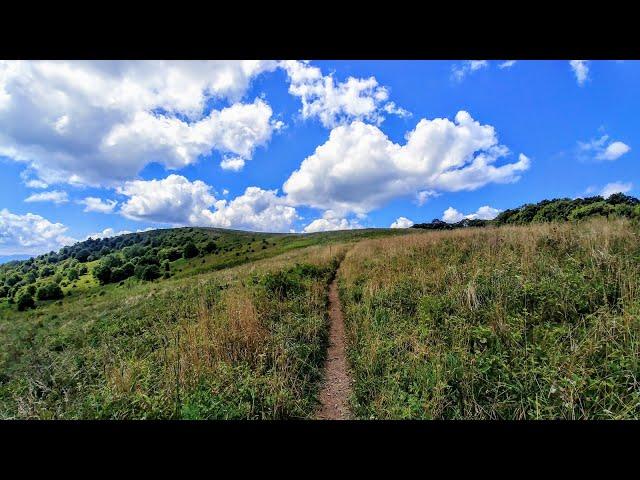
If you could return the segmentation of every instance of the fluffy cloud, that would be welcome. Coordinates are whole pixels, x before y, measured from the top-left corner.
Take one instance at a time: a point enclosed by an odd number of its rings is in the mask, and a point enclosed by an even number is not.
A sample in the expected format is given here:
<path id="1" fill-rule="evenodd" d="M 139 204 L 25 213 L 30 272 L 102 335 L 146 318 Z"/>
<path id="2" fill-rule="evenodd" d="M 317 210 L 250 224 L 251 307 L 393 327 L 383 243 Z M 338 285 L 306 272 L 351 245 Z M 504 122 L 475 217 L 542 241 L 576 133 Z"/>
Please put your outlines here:
<path id="1" fill-rule="evenodd" d="M 91 238 L 95 239 L 108 238 L 128 234 L 133 233 L 133 231 L 125 230 L 115 231 L 115 229 L 108 227 L 102 231 L 93 233 L 86 236 L 85 239 Z M 135 230 L 138 232 L 143 232 L 153 230 L 152 226 L 147 228 Z"/>
<path id="2" fill-rule="evenodd" d="M 630 151 L 630 147 L 622 142 L 616 141 L 608 145 L 604 151 L 596 156 L 597 159 L 606 160 L 615 160 L 624 154 Z"/>
<path id="3" fill-rule="evenodd" d="M 586 142 L 578 142 L 579 155 L 583 157 L 585 156 L 590 157 L 596 160 L 607 161 L 612 161 L 617 159 L 631 150 L 629 146 L 622 142 L 618 141 L 611 141 L 609 135 L 603 135 L 602 137 Z"/>
<path id="4" fill-rule="evenodd" d="M 601 197 L 607 198 L 613 194 L 618 193 L 626 193 L 630 191 L 633 187 L 632 183 L 628 182 L 613 182 L 605 185 L 602 189 L 600 193 Z"/>
<path id="5" fill-rule="evenodd" d="M 317 117 L 325 127 L 330 128 L 356 119 L 379 124 L 384 120 L 383 112 L 403 116 L 411 115 L 407 111 L 388 101 L 389 93 L 385 87 L 380 85 L 373 76 L 365 79 L 350 77 L 345 82 L 337 82 L 332 75 L 323 75 L 320 69 L 312 66 L 305 62 L 293 61 L 285 61 L 280 64 L 287 72 L 290 82 L 289 93 L 302 99 L 302 118 Z"/>
<path id="6" fill-rule="evenodd" d="M 232 157 L 228 158 L 224 158 L 220 163 L 220 167 L 224 170 L 239 171 L 243 169 L 245 162 L 242 158 L 238 157 Z"/>
<path id="7" fill-rule="evenodd" d="M 151 180 L 147 181 L 139 180 L 127 182 L 123 186 L 118 188 L 117 192 L 130 198 L 120 207 L 121 214 L 130 219 L 177 225 L 206 225 L 209 221 L 210 207 L 217 201 L 211 192 L 211 187 L 199 180 L 192 182 L 182 176 L 173 174 L 161 180 Z"/>
<path id="8" fill-rule="evenodd" d="M 517 162 L 496 165 L 497 160 L 509 154 L 509 150 L 498 142 L 495 130 L 492 126 L 479 124 L 466 112 L 460 111 L 453 122 L 442 117 L 432 120 L 422 119 L 413 130 L 407 133 L 405 145 L 394 144 L 379 128 L 358 121 L 333 129 L 326 143 L 317 147 L 314 153 L 303 161 L 298 170 L 294 171 L 282 187 L 293 205 L 305 205 L 326 210 L 332 210 L 343 216 L 346 212 L 365 213 L 398 196 L 415 195 L 424 190 L 443 191 L 473 190 L 489 183 L 505 183 L 517 181 L 521 173 L 529 168 L 529 159 L 521 153 Z"/>
<path id="9" fill-rule="evenodd" d="M 77 202 L 85 206 L 84 212 L 88 212 L 111 213 L 113 212 L 118 202 L 114 200 L 104 200 L 100 198 L 94 197 L 87 197 Z"/>
<path id="10" fill-rule="evenodd" d="M 452 207 L 447 208 L 443 213 L 442 220 L 448 223 L 455 223 L 465 219 L 469 219 L 492 220 L 502 211 L 489 206 L 482 206 L 474 213 L 465 215 Z"/>
<path id="11" fill-rule="evenodd" d="M 515 65 L 516 61 L 514 60 L 507 60 L 509 61 L 505 61 L 499 64 L 498 63 L 498 68 L 502 69 L 509 68 L 513 67 Z"/>
<path id="12" fill-rule="evenodd" d="M 63 246 L 75 243 L 74 239 L 66 235 L 67 227 L 60 223 L 54 223 L 38 215 L 30 213 L 23 215 L 14 214 L 3 208 L 0 212 L 0 255 L 15 255 L 20 254 L 37 255 L 52 250 L 57 250 Z"/>
<path id="13" fill-rule="evenodd" d="M 357 220 L 342 218 L 332 210 L 324 212 L 323 217 L 314 220 L 303 229 L 303 233 L 310 233 L 326 231 L 346 230 L 363 228 L 358 222 Z"/>
<path id="14" fill-rule="evenodd" d="M 215 210 L 208 215 L 209 225 L 217 227 L 275 232 L 288 230 L 298 217 L 296 210 L 287 204 L 286 199 L 277 195 L 277 190 L 266 190 L 256 187 L 248 187 L 243 194 L 230 201 L 222 200 L 215 201 Z"/>
<path id="15" fill-rule="evenodd" d="M 461 221 L 464 217 L 464 215 L 453 207 L 448 207 L 444 212 L 442 218 L 442 220 L 448 223 L 455 223 Z"/>
<path id="16" fill-rule="evenodd" d="M 180 175 L 171 175 L 162 180 L 136 181 L 127 182 L 124 186 L 118 189 L 119 193 L 130 198 L 121 207 L 120 211 L 126 218 L 176 225 L 193 225 L 265 231 L 286 231 L 297 218 L 296 210 L 287 204 L 286 199 L 278 196 L 276 190 L 264 190 L 257 187 L 248 187 L 242 195 L 230 200 L 217 200 L 212 193 L 210 186 L 199 180 L 192 182 Z"/>
<path id="17" fill-rule="evenodd" d="M 570 60 L 570 66 L 574 73 L 579 86 L 583 86 L 588 78 L 589 68 L 588 61 L 582 60 Z"/>
<path id="18" fill-rule="evenodd" d="M 108 238 L 112 237 L 127 234 L 134 232 L 127 230 L 115 231 L 113 228 L 109 227 L 100 232 L 92 233 L 86 236 L 85 240 L 89 238 L 95 239 Z"/>
<path id="19" fill-rule="evenodd" d="M 452 67 L 452 79 L 459 82 L 463 80 L 468 74 L 473 73 L 481 69 L 486 68 L 489 66 L 488 62 L 485 60 L 472 60 L 470 61 L 466 61 L 461 64 L 454 64 Z"/>
<path id="20" fill-rule="evenodd" d="M 256 148 L 269 140 L 271 133 L 282 124 L 271 119 L 272 109 L 261 99 L 248 104 L 237 103 L 246 91 L 252 78 L 264 71 L 276 68 L 278 62 L 230 61 L 199 62 L 127 61 L 0 61 L 0 155 L 29 164 L 43 182 L 51 183 L 103 184 L 131 179 L 149 162 L 160 162 L 168 168 L 178 168 L 196 161 L 198 156 L 214 150 L 231 153 L 248 160 Z M 226 108 L 206 113 L 207 103 L 212 97 L 234 103 Z"/>
<path id="21" fill-rule="evenodd" d="M 56 204 L 60 204 L 68 202 L 68 194 L 64 191 L 60 191 L 55 190 L 51 191 L 45 192 L 29 195 L 24 201 L 30 203 L 35 202 L 52 202 Z"/>
<path id="22" fill-rule="evenodd" d="M 405 217 L 400 216 L 390 225 L 390 228 L 409 228 L 414 225 L 413 221 Z"/>

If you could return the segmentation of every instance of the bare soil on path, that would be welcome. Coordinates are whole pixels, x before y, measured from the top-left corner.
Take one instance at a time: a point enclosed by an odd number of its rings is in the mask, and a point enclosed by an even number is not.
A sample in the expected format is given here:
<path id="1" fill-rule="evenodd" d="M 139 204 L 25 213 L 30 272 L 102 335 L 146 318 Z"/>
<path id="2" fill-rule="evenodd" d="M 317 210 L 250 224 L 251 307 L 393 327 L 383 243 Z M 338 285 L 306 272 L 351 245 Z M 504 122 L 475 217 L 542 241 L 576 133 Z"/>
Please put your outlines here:
<path id="1" fill-rule="evenodd" d="M 321 405 L 315 417 L 316 419 L 329 420 L 345 420 L 351 418 L 351 413 L 349 407 L 349 397 L 351 393 L 351 377 L 348 372 L 345 345 L 344 319 L 341 308 L 336 279 L 334 278 L 329 287 L 329 319 L 330 323 L 329 338 L 329 344 L 324 368 L 325 374 L 319 397 Z"/>

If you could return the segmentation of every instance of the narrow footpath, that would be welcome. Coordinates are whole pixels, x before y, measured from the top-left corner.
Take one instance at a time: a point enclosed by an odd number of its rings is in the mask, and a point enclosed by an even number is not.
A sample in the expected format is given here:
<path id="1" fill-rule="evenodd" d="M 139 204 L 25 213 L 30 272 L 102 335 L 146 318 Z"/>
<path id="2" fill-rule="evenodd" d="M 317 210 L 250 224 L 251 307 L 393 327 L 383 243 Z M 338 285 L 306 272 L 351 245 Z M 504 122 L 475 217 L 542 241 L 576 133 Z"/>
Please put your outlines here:
<path id="1" fill-rule="evenodd" d="M 329 318 L 330 324 L 328 349 L 324 367 L 324 380 L 319 397 L 321 405 L 316 415 L 315 419 L 332 420 L 343 420 L 351 418 L 351 413 L 349 407 L 349 397 L 351 393 L 351 378 L 348 371 L 345 347 L 344 319 L 341 308 L 336 279 L 334 278 L 329 287 Z"/>

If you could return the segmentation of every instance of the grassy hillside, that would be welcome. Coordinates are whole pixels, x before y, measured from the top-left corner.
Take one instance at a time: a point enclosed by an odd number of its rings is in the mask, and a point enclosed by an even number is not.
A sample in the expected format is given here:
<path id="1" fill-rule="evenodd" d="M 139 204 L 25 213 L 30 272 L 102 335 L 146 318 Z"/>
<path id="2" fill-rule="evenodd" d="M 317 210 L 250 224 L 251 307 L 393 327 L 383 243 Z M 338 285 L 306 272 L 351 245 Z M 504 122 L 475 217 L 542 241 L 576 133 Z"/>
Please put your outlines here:
<path id="1" fill-rule="evenodd" d="M 276 235 L 202 229 L 176 229 L 149 232 L 76 245 L 55 262 L 49 262 L 49 256 L 5 266 L 5 275 L 23 275 L 51 266 L 54 272 L 21 287 L 55 282 L 59 276 L 64 295 L 60 299 L 36 301 L 36 307 L 22 311 L 5 299 L 0 312 L 0 418 L 277 418 L 308 417 L 315 407 L 315 394 L 325 350 L 326 328 L 326 285 L 347 245 L 357 239 L 404 233 L 399 231 L 375 230 L 299 235 Z M 118 283 L 101 283 L 93 274 L 98 265 L 115 256 L 139 266 L 155 265 L 147 257 L 192 241 L 200 251 L 211 238 L 219 250 L 189 258 L 169 260 L 169 276 L 145 280 L 134 275 Z M 74 258 L 74 254 L 83 250 L 99 253 L 99 257 Z M 87 269 L 74 280 L 68 279 L 68 269 Z"/>
<path id="2" fill-rule="evenodd" d="M 327 343 L 327 283 L 337 273 L 347 330 L 347 352 L 354 379 L 352 409 L 357 418 L 533 419 L 558 418 L 639 418 L 640 410 L 640 229 L 635 219 L 597 216 L 580 221 L 546 222 L 441 231 L 413 230 L 364 230 L 311 234 L 264 234 L 198 228 L 160 230 L 83 243 L 35 259 L 3 265 L 0 270 L 7 293 L 0 306 L 0 418 L 198 418 L 216 419 L 309 418 L 317 407 L 317 394 Z M 35 289 L 34 303 L 21 311 L 17 298 Z M 529 206 L 508 218 L 529 218 Z"/>
<path id="3" fill-rule="evenodd" d="M 100 294 L 113 287 L 129 288 L 135 283 L 172 278 L 184 278 L 197 274 L 235 266 L 280 254 L 289 250 L 330 242 L 403 233 L 381 229 L 369 229 L 347 232 L 329 232 L 306 235 L 294 234 L 271 234 L 207 228 L 175 228 L 136 233 L 101 239 L 91 239 L 24 261 L 13 261 L 0 266 L 0 315 L 11 315 L 12 310 L 22 311 L 40 307 L 70 297 Z"/>
<path id="4" fill-rule="evenodd" d="M 640 414 L 640 243 L 638 228 L 629 221 L 596 219 L 585 223 L 539 224 L 529 226 L 455 230 L 450 232 L 421 232 L 400 238 L 361 241 L 347 254 L 338 278 L 346 318 L 348 350 L 355 380 L 353 406 L 359 418 L 550 419 L 639 418 Z"/>

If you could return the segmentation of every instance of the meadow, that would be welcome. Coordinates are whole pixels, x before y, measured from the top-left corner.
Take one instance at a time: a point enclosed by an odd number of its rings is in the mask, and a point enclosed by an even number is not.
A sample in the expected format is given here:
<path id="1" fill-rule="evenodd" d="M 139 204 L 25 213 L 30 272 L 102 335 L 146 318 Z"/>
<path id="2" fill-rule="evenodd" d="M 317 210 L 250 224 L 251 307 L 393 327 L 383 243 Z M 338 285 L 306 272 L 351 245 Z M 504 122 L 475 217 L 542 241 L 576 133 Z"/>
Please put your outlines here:
<path id="1" fill-rule="evenodd" d="M 338 277 L 347 330 L 348 353 L 354 378 L 353 410 L 358 419 L 611 419 L 636 418 L 640 416 L 640 245 L 638 225 L 626 219 L 608 220 L 599 218 L 577 223 L 549 223 L 436 232 L 360 242 L 347 253 Z"/>
<path id="2" fill-rule="evenodd" d="M 160 230 L 82 243 L 26 261 L 0 266 L 5 295 L 0 308 L 0 419 L 314 419 L 328 343 L 328 283 L 336 277 L 346 325 L 346 351 L 352 380 L 351 417 L 361 419 L 624 419 L 640 417 L 640 228 L 635 218 L 595 215 L 588 219 L 469 227 L 390 230 L 375 229 L 309 234 L 271 234 L 191 228 Z M 533 208 L 527 205 L 508 218 L 531 218 Z M 33 295 L 32 304 L 23 309 L 18 298 Z"/>
<path id="3" fill-rule="evenodd" d="M 327 283 L 333 275 L 348 243 L 364 237 L 404 233 L 369 230 L 308 235 L 267 235 L 216 231 L 217 243 L 235 245 L 226 251 L 170 261 L 170 275 L 146 282 L 133 276 L 118 283 L 101 284 L 92 276 L 98 260 L 86 261 L 87 272 L 63 287 L 66 295 L 56 300 L 39 300 L 35 307 L 22 311 L 5 299 L 0 308 L 0 419 L 253 419 L 308 418 L 317 407 L 316 395 L 326 348 L 327 323 L 326 319 Z M 64 259 L 57 268 L 70 268 Z M 238 234 L 248 243 L 238 243 Z"/>

